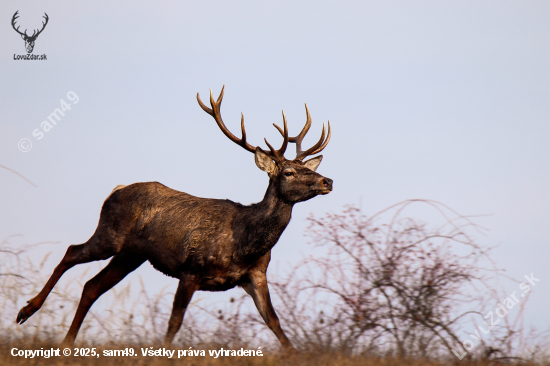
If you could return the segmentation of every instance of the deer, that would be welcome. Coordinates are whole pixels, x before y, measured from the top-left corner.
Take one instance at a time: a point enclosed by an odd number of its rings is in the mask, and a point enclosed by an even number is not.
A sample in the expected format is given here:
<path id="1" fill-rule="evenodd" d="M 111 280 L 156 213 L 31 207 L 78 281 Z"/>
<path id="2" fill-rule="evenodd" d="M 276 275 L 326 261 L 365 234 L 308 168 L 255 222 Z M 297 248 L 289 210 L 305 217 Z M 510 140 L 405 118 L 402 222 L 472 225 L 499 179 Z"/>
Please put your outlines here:
<path id="1" fill-rule="evenodd" d="M 104 202 L 96 231 L 88 241 L 82 244 L 69 246 L 66 253 L 41 291 L 20 310 L 15 321 L 21 325 L 38 310 L 64 272 L 78 264 L 112 258 L 107 266 L 85 284 L 73 321 L 62 344 L 72 345 L 89 309 L 97 299 L 147 260 L 159 271 L 179 280 L 164 341 L 164 345 L 170 345 L 181 326 L 186 311 L 194 293 L 198 291 L 225 291 L 238 286 L 251 296 L 259 313 L 285 350 L 294 348 L 282 329 L 271 301 L 266 275 L 272 249 L 289 223 L 294 204 L 332 192 L 334 181 L 315 172 L 322 159 L 322 154 L 305 161 L 306 157 L 320 153 L 327 145 L 331 136 L 330 121 L 326 138 L 324 123 L 320 139 L 310 149 L 302 150 L 302 141 L 311 126 L 311 117 L 306 103 L 306 124 L 296 137 L 289 137 L 286 118 L 283 110 L 283 128 L 273 124 L 283 137 L 283 144 L 277 151 L 264 138 L 269 150 L 253 146 L 247 142 L 243 116 L 241 112 L 241 126 L 242 138 L 238 138 L 229 131 L 222 120 L 220 110 L 225 84 L 215 102 L 210 89 L 210 108 L 203 103 L 197 92 L 197 100 L 201 108 L 213 117 L 221 131 L 232 141 L 253 154 L 258 168 L 268 174 L 269 183 L 262 201 L 247 206 L 228 200 L 196 197 L 167 187 L 157 182 L 136 183 L 125 186 L 117 186 Z M 289 161 L 283 156 L 289 143 L 296 143 L 296 157 Z"/>
<path id="2" fill-rule="evenodd" d="M 16 19 L 19 18 L 17 10 L 13 15 L 11 23 L 14 30 L 21 35 L 22 38 L 25 42 L 25 46 L 27 53 L 31 54 L 34 48 L 35 42 L 39 34 L 43 31 L 47 24 L 49 19 L 47 13 L 44 13 L 45 22 L 42 22 L 42 30 L 34 30 L 31 36 L 27 35 L 27 29 L 23 33 L 19 31 L 20 26 L 16 27 Z"/>

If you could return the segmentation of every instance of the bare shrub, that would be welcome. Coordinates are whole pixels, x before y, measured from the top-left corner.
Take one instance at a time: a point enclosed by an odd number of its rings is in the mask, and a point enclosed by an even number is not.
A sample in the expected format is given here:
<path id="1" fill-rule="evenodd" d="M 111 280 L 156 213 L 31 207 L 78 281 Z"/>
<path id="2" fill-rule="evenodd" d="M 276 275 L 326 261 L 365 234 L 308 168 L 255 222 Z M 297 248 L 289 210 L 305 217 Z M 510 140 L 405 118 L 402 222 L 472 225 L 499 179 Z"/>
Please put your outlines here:
<path id="1" fill-rule="evenodd" d="M 314 348 L 344 350 L 354 353 L 389 354 L 401 357 L 454 357 L 451 352 L 453 347 L 458 348 L 466 337 L 463 331 L 469 314 L 482 322 L 486 309 L 500 301 L 494 290 L 494 279 L 499 276 L 489 256 L 490 248 L 477 244 L 473 235 L 481 234 L 483 229 L 473 223 L 470 217 L 462 216 L 441 203 L 427 200 L 407 200 L 368 217 L 354 206 L 346 206 L 342 213 L 330 214 L 321 217 L 309 216 L 310 225 L 307 231 L 312 243 L 325 251 L 325 255 L 311 256 L 292 270 L 286 277 L 269 283 L 278 299 L 279 315 L 293 343 L 303 349 Z M 524 335 L 522 308 L 514 320 L 508 318 L 485 339 L 468 357 L 502 359 L 520 356 L 531 361 L 542 348 L 531 342 L 542 333 L 534 331 L 537 337 Z M 434 224 L 430 225 L 408 217 L 405 211 L 416 207 L 423 210 L 427 208 Z M 530 355 L 522 351 L 529 342 L 534 347 Z"/>
<path id="2" fill-rule="evenodd" d="M 320 218 L 311 215 L 308 233 L 314 244 L 327 250 L 325 256 L 309 258 L 296 268 L 283 280 L 270 283 L 283 305 L 280 314 L 292 340 L 305 349 L 312 346 L 361 352 L 395 353 L 400 356 L 411 355 L 424 356 L 450 348 L 450 343 L 459 342 L 454 325 L 463 315 L 452 315 L 454 307 L 460 302 L 476 300 L 475 293 L 465 291 L 465 286 L 477 286 L 475 282 L 483 279 L 479 271 L 479 262 L 487 257 L 487 251 L 476 244 L 466 232 L 468 228 L 477 228 L 468 218 L 458 215 L 443 205 L 433 201 L 419 201 L 433 207 L 444 219 L 440 227 L 434 228 L 402 215 L 404 210 L 418 201 L 405 201 L 369 217 L 364 216 L 355 206 L 347 206 L 341 214 L 329 214 Z"/>

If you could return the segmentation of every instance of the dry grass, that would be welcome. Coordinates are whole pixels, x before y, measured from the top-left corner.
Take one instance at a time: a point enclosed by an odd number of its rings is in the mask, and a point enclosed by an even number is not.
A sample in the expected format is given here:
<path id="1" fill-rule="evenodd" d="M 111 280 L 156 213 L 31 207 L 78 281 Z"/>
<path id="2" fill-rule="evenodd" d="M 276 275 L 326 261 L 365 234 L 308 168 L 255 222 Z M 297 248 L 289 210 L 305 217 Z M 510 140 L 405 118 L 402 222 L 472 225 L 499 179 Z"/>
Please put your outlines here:
<path id="1" fill-rule="evenodd" d="M 177 358 L 177 351 L 186 348 L 170 348 L 176 352 L 172 359 L 165 356 L 142 356 L 140 349 L 149 345 L 113 343 L 97 347 L 96 351 L 103 354 L 103 350 L 118 350 L 132 347 L 139 354 L 135 356 L 118 356 L 111 357 L 101 356 L 97 357 L 63 356 L 47 358 L 40 357 L 34 358 L 15 357 L 11 355 L 12 348 L 25 349 L 57 349 L 60 345 L 49 342 L 37 342 L 32 344 L 22 341 L 0 341 L 0 365 L 10 366 L 21 365 L 29 366 L 36 365 L 100 365 L 104 366 L 111 365 L 152 365 L 156 366 L 181 364 L 201 366 L 212 365 L 230 365 L 271 366 L 278 365 L 309 366 L 313 365 L 322 366 L 425 366 L 436 365 L 440 366 L 449 365 L 477 366 L 518 365 L 535 365 L 534 363 L 518 362 L 506 362 L 481 360 L 448 360 L 444 361 L 425 359 L 400 359 L 392 357 L 378 357 L 362 355 L 350 355 L 344 352 L 325 352 L 321 350 L 306 352 L 284 352 L 266 353 L 262 356 L 250 357 L 232 356 L 215 358 L 208 355 L 208 350 L 220 350 L 219 346 L 199 348 L 205 350 L 205 357 L 198 356 Z M 93 346 L 80 344 L 80 347 Z M 154 346 L 155 350 L 163 346 Z"/>

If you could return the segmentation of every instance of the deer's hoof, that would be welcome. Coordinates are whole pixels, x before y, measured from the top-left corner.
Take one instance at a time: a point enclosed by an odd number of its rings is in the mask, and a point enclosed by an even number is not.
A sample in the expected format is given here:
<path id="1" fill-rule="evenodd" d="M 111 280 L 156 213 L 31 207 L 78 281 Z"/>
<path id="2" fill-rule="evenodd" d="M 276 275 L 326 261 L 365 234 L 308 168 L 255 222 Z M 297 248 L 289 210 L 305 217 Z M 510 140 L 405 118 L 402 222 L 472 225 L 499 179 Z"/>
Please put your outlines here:
<path id="1" fill-rule="evenodd" d="M 38 309 L 34 309 L 30 304 L 21 309 L 18 314 L 17 316 L 16 323 L 20 325 L 22 324 L 35 313 Z"/>
<path id="2" fill-rule="evenodd" d="M 62 348 L 71 347 L 74 345 L 74 339 L 69 339 L 65 338 L 61 343 L 61 344 L 58 346 Z"/>

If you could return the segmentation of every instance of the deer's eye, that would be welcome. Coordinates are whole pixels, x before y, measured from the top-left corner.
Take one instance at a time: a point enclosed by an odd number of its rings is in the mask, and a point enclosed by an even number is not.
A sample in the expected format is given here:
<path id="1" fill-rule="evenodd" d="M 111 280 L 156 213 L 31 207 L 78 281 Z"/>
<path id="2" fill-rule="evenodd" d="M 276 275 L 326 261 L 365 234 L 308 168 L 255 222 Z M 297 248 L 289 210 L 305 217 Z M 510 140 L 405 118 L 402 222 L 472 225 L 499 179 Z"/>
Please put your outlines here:
<path id="1" fill-rule="evenodd" d="M 284 172 L 284 175 L 288 177 L 295 175 L 293 174 L 295 173 L 291 171 L 288 171 Z"/>

